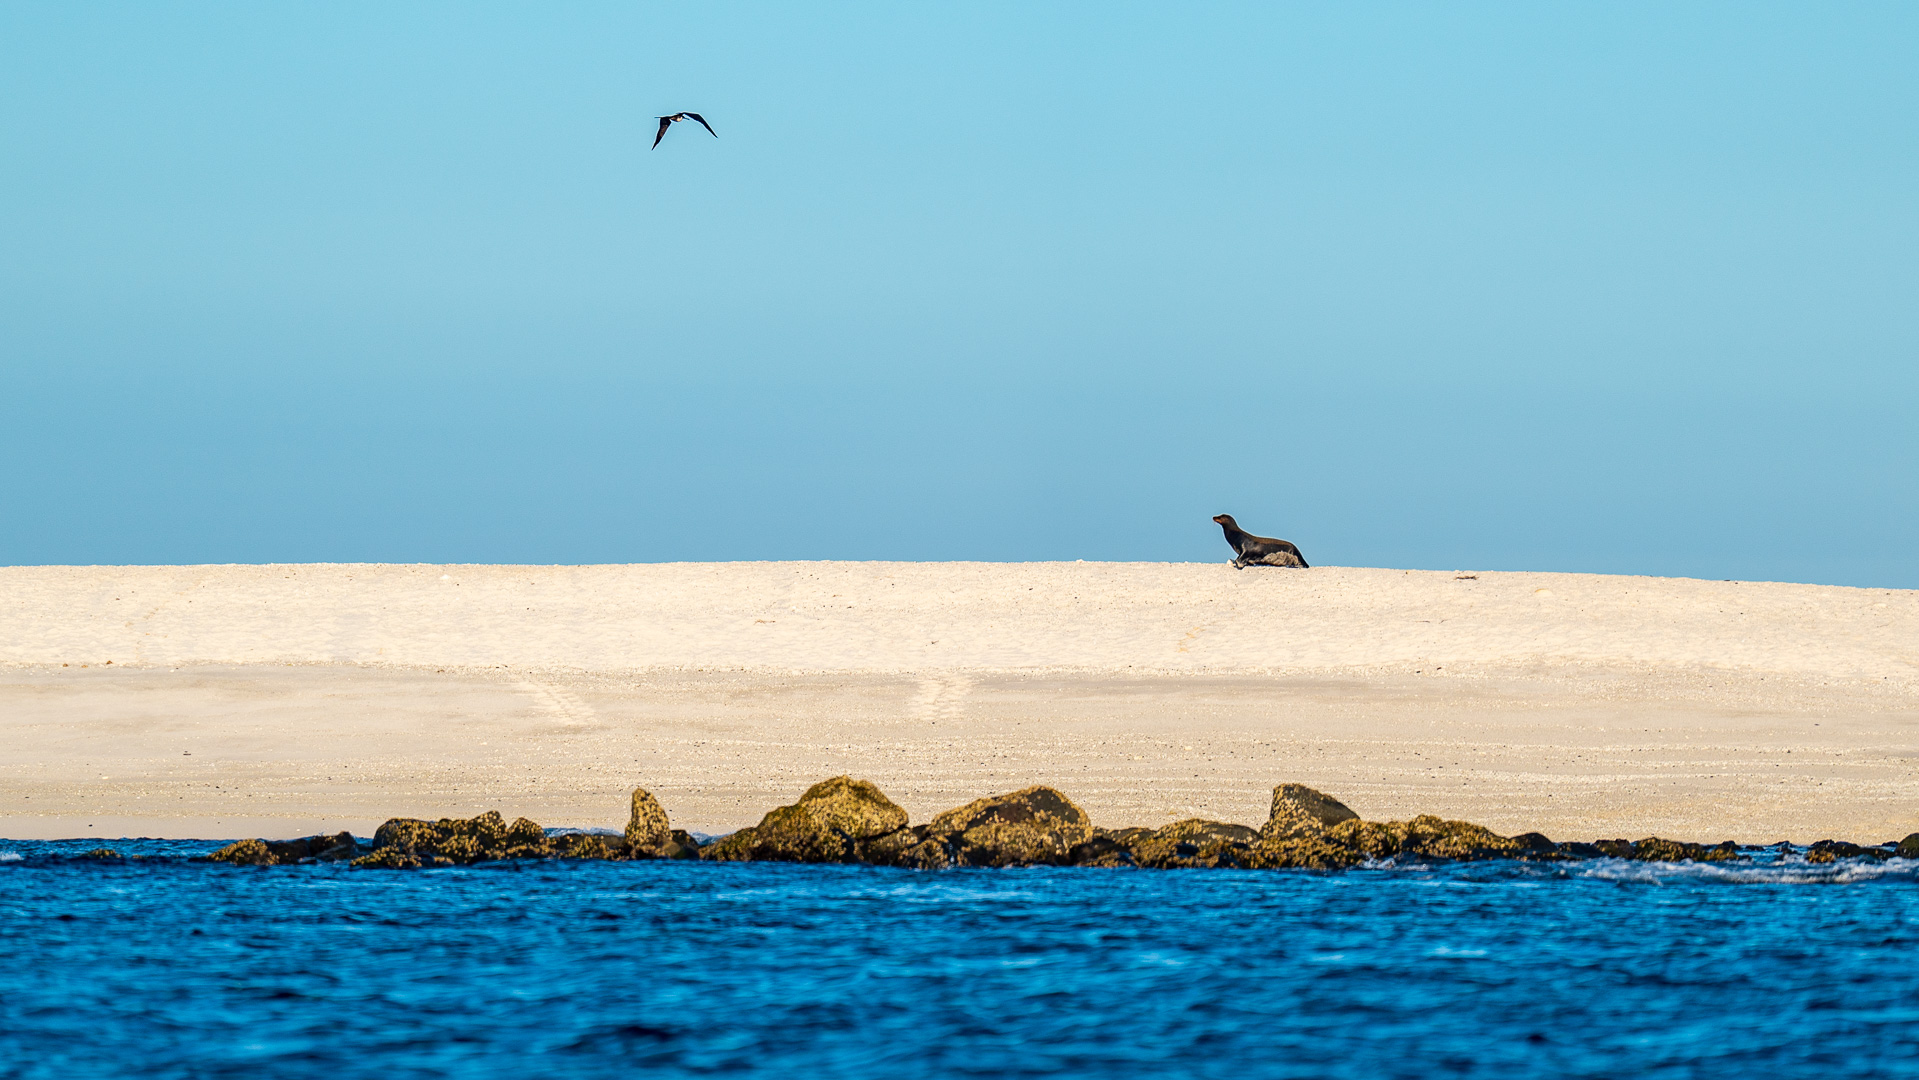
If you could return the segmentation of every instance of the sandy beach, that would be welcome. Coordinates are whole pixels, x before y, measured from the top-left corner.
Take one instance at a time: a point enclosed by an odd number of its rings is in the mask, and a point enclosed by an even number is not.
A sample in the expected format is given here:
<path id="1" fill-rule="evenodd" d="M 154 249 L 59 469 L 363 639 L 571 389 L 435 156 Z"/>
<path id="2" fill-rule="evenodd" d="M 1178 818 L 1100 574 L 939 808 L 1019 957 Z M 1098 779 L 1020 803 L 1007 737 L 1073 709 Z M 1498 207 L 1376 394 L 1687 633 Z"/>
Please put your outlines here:
<path id="1" fill-rule="evenodd" d="M 1258 824 L 1275 782 L 1300 781 L 1336 794 L 1369 819 L 1433 813 L 1568 839 L 1659 834 L 1700 841 L 1884 841 L 1919 830 L 1919 592 L 1572 574 L 1334 568 L 1236 571 L 1220 564 L 735 563 L 602 566 L 294 565 L 0 568 L 0 837 L 289 836 L 329 829 L 368 833 L 387 816 L 469 815 L 490 808 L 556 825 L 619 825 L 632 786 L 653 790 L 678 826 L 716 834 L 750 823 L 815 780 L 843 772 L 874 780 L 918 820 L 977 796 L 1043 782 L 1062 787 L 1105 825 L 1156 824 L 1193 815 Z"/>

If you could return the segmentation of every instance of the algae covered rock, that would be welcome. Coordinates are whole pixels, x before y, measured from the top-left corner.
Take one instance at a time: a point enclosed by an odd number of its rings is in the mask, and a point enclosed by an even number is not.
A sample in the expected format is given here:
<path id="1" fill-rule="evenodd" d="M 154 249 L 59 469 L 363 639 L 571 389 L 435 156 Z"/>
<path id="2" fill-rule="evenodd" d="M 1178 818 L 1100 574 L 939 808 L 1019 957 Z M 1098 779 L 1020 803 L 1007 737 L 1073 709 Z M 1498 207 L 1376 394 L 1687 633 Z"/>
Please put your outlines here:
<path id="1" fill-rule="evenodd" d="M 1897 844 L 1895 853 L 1898 857 L 1919 859 L 1919 831 L 1909 835 Z"/>
<path id="2" fill-rule="evenodd" d="M 625 828 L 624 835 L 628 851 L 637 856 L 660 856 L 665 854 L 667 846 L 673 839 L 667 815 L 656 799 L 644 789 L 635 788 L 631 795 L 629 821 Z"/>
<path id="3" fill-rule="evenodd" d="M 1634 843 L 1632 858 L 1639 861 L 1678 862 L 1682 861 L 1711 862 L 1734 860 L 1740 858 L 1737 845 L 1729 841 L 1713 846 L 1650 837 Z"/>
<path id="4" fill-rule="evenodd" d="M 238 865 L 265 866 L 353 860 L 358 853 L 358 843 L 349 831 L 336 834 L 323 834 L 282 841 L 252 839 L 237 841 L 206 856 L 208 860 Z"/>
<path id="5" fill-rule="evenodd" d="M 312 862 L 331 862 L 348 861 L 358 853 L 357 841 L 351 833 L 345 831 L 336 834 L 311 836 L 285 841 L 267 841 L 266 846 L 279 864 L 284 865 Z"/>
<path id="6" fill-rule="evenodd" d="M 1201 819 L 1187 819 L 1132 838 L 1127 846 L 1136 865 L 1158 869 L 1241 867 L 1249 864 L 1251 847 L 1261 839 L 1261 833 L 1250 827 Z"/>
<path id="7" fill-rule="evenodd" d="M 1263 835 L 1247 854 L 1246 865 L 1258 868 L 1342 869 L 1370 860 L 1402 858 L 1460 861 L 1523 857 L 1538 850 L 1533 843 L 1525 844 L 1469 822 L 1447 820 L 1431 815 L 1421 815 L 1409 821 L 1369 822 L 1350 817 L 1318 832 L 1305 831 L 1276 838 Z"/>
<path id="8" fill-rule="evenodd" d="M 1305 785 L 1289 783 L 1277 786 L 1274 790 L 1269 820 L 1260 831 L 1262 840 L 1276 841 L 1294 837 L 1313 836 L 1344 821 L 1357 820 L 1358 815 L 1341 802 Z"/>
<path id="9" fill-rule="evenodd" d="M 627 844 L 623 839 L 588 833 L 567 833 L 550 839 L 552 855 L 557 858 L 606 860 L 626 858 Z"/>
<path id="10" fill-rule="evenodd" d="M 1364 861 L 1365 855 L 1350 845 L 1332 842 L 1323 832 L 1317 835 L 1296 836 L 1275 840 L 1263 839 L 1246 853 L 1246 867 L 1256 869 L 1300 869 L 1335 870 L 1348 868 Z"/>
<path id="11" fill-rule="evenodd" d="M 1093 835 L 1069 851 L 1068 860 L 1073 866 L 1114 868 L 1138 866 L 1131 844 L 1143 837 L 1151 837 L 1153 830 L 1138 828 L 1111 830 L 1095 828 Z"/>
<path id="12" fill-rule="evenodd" d="M 1541 861 L 1551 861 L 1569 858 L 1561 849 L 1561 845 L 1556 844 L 1543 834 L 1535 831 L 1519 834 L 1511 838 L 1518 848 L 1513 857 L 1523 859 Z"/>
<path id="13" fill-rule="evenodd" d="M 1268 820 L 1260 830 L 1257 840 L 1243 856 L 1245 866 L 1263 869 L 1342 869 L 1364 861 L 1365 855 L 1350 844 L 1329 840 L 1327 831 L 1332 827 L 1359 820 L 1357 814 L 1336 799 L 1302 784 L 1288 783 L 1275 786 Z"/>
<path id="14" fill-rule="evenodd" d="M 1300 784 L 1285 784 L 1275 787 L 1270 818 L 1245 856 L 1245 865 L 1261 868 L 1339 869 L 1370 860 L 1405 858 L 1460 861 L 1508 858 L 1551 859 L 1566 857 L 1559 846 L 1541 834 L 1529 833 L 1510 839 L 1477 824 L 1424 814 L 1407 821 L 1367 822 L 1338 800 Z"/>
<path id="15" fill-rule="evenodd" d="M 868 850 L 874 842 L 904 829 L 908 814 L 870 782 L 842 775 L 811 786 L 794 805 L 780 807 L 768 813 L 757 826 L 743 829 L 699 851 L 701 858 L 723 861 L 854 862 L 869 861 Z"/>
<path id="16" fill-rule="evenodd" d="M 631 794 L 629 819 L 621 842 L 606 841 L 603 845 L 611 854 L 604 856 L 577 856 L 564 852 L 562 857 L 595 857 L 643 859 L 650 858 L 696 858 L 701 845 L 685 830 L 672 829 L 665 811 L 654 797 L 644 789 L 635 788 Z"/>
<path id="17" fill-rule="evenodd" d="M 930 869 L 938 867 L 924 865 L 916 858 L 909 854 L 926 841 L 927 827 L 920 826 L 900 829 L 861 842 L 856 845 L 856 860 L 876 865 L 904 867 L 914 869 Z"/>
<path id="18" fill-rule="evenodd" d="M 1515 857 L 1522 849 L 1516 841 L 1496 834 L 1478 824 L 1442 819 L 1433 815 L 1421 815 L 1409 821 L 1376 823 L 1354 820 L 1342 822 L 1326 831 L 1326 840 L 1351 848 L 1366 858 L 1381 859 L 1404 856 L 1465 861 Z"/>
<path id="19" fill-rule="evenodd" d="M 1588 857 L 1595 853 L 1600 856 L 1647 862 L 1715 862 L 1741 859 L 1737 845 L 1730 841 L 1713 846 L 1649 837 L 1635 842 L 1621 839 L 1595 841 L 1590 845 L 1561 845 L 1562 850 L 1570 854 Z"/>
<path id="20" fill-rule="evenodd" d="M 941 866 L 987 866 L 1062 865 L 1071 863 L 1073 850 L 1093 837 L 1094 831 L 1087 813 L 1055 788 L 1036 785 L 1020 791 L 981 799 L 937 815 L 925 828 L 922 842 L 904 852 L 897 864 L 929 869 Z"/>
<path id="21" fill-rule="evenodd" d="M 1880 848 L 1866 847 L 1848 842 L 1829 840 L 1821 840 L 1812 845 L 1806 855 L 1807 862 L 1820 864 L 1833 862 L 1839 859 L 1866 857 L 1877 861 L 1888 857 L 1888 853 Z"/>
<path id="22" fill-rule="evenodd" d="M 437 821 L 397 818 L 385 822 L 375 834 L 373 853 L 353 861 L 355 868 L 462 865 L 485 860 L 553 857 L 558 853 L 539 825 L 523 817 L 508 825 L 497 811 L 489 811 L 471 819 L 441 819 Z"/>
<path id="23" fill-rule="evenodd" d="M 266 866 L 275 865 L 277 861 L 262 839 L 245 839 L 230 844 L 206 856 L 207 860 L 247 866 Z"/>
<path id="24" fill-rule="evenodd" d="M 1594 845 L 1582 842 L 1563 842 L 1556 845 L 1556 853 L 1560 858 L 1571 859 L 1590 859 L 1604 857 L 1604 852 Z"/>
<path id="25" fill-rule="evenodd" d="M 350 865 L 355 869 L 416 869 L 429 866 L 454 866 L 453 860 L 429 855 L 423 857 L 411 851 L 397 847 L 377 848 L 368 855 L 354 859 Z"/>

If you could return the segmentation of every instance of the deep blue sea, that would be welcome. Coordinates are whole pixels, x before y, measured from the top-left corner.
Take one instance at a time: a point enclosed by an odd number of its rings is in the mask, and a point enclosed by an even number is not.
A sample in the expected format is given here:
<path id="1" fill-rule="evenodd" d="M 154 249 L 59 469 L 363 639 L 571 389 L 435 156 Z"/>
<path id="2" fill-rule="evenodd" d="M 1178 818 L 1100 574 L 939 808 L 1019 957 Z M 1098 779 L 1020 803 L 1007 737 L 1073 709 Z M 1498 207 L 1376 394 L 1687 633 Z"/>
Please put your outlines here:
<path id="1" fill-rule="evenodd" d="M 875 868 L 669 862 L 498 864 L 420 872 L 354 872 L 337 866 L 241 868 L 185 862 L 215 842 L 119 841 L 112 846 L 144 860 L 105 864 L 72 857 L 100 842 L 0 842 L 0 1074 L 9 1077 L 482 1077 L 744 1075 L 823 1077 L 1017 1076 L 1374 1077 L 1416 1076 L 1793 1077 L 1919 1076 L 1919 862 L 1817 866 L 1773 852 L 1746 866 L 1491 863 L 1359 869 L 1342 873 L 1048 869 L 915 872 Z"/>

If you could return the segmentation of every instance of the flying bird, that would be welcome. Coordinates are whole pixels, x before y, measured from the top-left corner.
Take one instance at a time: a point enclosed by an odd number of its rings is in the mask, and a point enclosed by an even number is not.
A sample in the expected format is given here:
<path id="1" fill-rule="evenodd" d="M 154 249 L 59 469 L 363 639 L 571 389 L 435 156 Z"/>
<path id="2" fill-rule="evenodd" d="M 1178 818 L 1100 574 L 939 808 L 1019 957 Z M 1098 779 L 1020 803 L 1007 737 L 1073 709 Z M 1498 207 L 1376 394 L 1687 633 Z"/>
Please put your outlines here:
<path id="1" fill-rule="evenodd" d="M 658 117 L 660 123 L 652 148 L 656 148 L 672 124 L 690 119 L 698 122 L 704 127 L 717 139 L 717 134 L 699 113 L 683 111 L 672 115 Z"/>

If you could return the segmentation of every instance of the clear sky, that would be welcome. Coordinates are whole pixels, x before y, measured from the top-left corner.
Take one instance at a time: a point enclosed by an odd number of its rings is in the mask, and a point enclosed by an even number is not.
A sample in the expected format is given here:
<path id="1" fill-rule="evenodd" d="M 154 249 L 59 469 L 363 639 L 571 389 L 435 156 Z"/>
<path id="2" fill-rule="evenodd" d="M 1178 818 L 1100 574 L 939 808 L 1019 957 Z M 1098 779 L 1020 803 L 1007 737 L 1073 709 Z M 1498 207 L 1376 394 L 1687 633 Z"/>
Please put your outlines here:
<path id="1" fill-rule="evenodd" d="M 1297 542 L 1314 563 L 1461 569 L 1539 569 L 1919 586 L 1919 5 L 1740 3 L 1716 4 L 929 5 L 5 4 L 0 18 L 0 562 L 448 561 L 565 562 L 762 559 L 1225 560 L 1213 513 Z M 721 137 L 681 124 L 649 152 L 657 113 L 701 111 Z"/>

